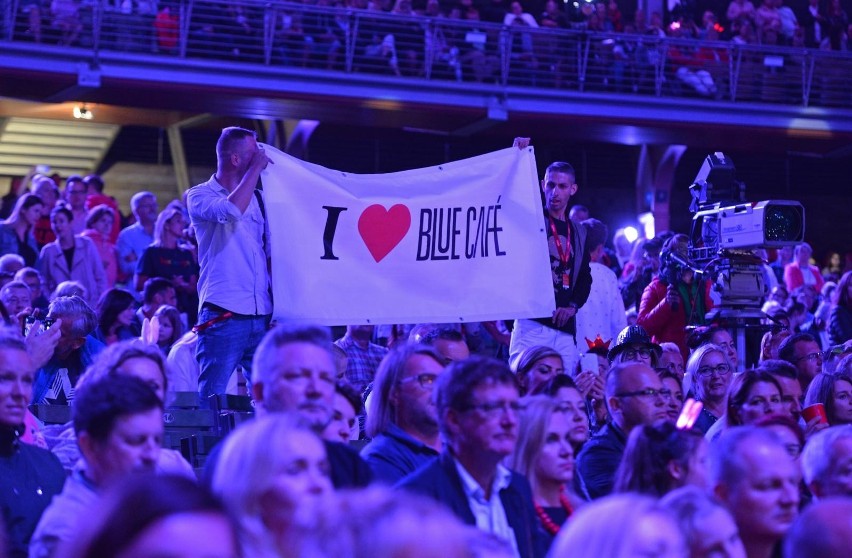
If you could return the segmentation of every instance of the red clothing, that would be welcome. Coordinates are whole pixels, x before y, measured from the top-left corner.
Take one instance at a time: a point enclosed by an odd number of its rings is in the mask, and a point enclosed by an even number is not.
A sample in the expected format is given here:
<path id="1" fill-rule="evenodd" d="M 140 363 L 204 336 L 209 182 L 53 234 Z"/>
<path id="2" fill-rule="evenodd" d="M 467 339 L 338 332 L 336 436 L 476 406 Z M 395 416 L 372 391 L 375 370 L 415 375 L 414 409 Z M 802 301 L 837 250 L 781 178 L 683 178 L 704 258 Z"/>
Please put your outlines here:
<path id="1" fill-rule="evenodd" d="M 804 284 L 804 280 L 801 268 L 795 261 L 785 266 L 784 271 L 784 281 L 789 292 L 791 292 Z M 819 269 L 816 266 L 810 265 L 808 267 L 813 275 L 816 282 L 813 286 L 816 288 L 817 293 L 821 292 L 824 282 L 824 280 Z"/>
<path id="2" fill-rule="evenodd" d="M 112 229 L 110 236 L 110 242 L 115 245 L 117 241 L 118 235 L 121 229 L 121 220 L 122 218 L 118 203 L 113 197 L 102 194 L 91 194 L 87 196 L 86 204 L 86 208 L 90 210 L 94 207 L 101 204 L 106 205 L 112 209 L 114 213 L 114 217 Z"/>
<path id="3" fill-rule="evenodd" d="M 643 327 L 651 336 L 654 343 L 672 342 L 678 345 L 685 363 L 688 359 L 689 352 L 686 342 L 686 327 L 689 323 L 698 324 L 703 323 L 704 316 L 693 316 L 691 320 L 687 320 L 685 305 L 682 300 L 675 311 L 666 301 L 667 285 L 656 276 L 643 292 L 637 319 L 637 324 Z M 709 284 L 707 282 L 704 294 L 704 301 L 706 312 L 713 308 L 713 303 L 709 296 Z"/>

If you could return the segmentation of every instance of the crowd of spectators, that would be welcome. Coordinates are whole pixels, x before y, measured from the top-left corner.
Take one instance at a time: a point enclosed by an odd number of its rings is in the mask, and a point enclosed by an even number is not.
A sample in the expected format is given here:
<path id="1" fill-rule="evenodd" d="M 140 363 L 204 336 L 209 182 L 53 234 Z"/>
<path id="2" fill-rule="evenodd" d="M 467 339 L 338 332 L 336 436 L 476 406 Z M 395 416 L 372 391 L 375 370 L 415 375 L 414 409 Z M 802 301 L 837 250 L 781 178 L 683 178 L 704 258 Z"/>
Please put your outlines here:
<path id="1" fill-rule="evenodd" d="M 99 176 L 57 178 L 34 174 L 17 200 L 6 197 L 8 217 L 0 226 L 0 313 L 6 325 L 0 335 L 0 501 L 9 557 L 181 556 L 454 557 L 632 556 L 831 557 L 848 553 L 852 497 L 848 474 L 852 448 L 852 258 L 829 253 L 824 267 L 812 264 L 813 249 L 805 243 L 783 249 L 764 261 L 764 336 L 750 340 L 729 323 L 708 321 L 707 313 L 718 303 L 707 280 L 672 262 L 688 256 L 686 236 L 669 232 L 630 243 L 619 230 L 610 245 L 607 225 L 569 201 L 578 188 L 572 165 L 553 162 L 542 179 L 556 310 L 551 318 L 473 324 L 348 325 L 334 341 L 328 328 L 274 325 L 261 331 L 256 346 L 238 341 L 254 337 L 245 324 L 268 324 L 269 307 L 237 308 L 245 292 L 267 292 L 265 208 L 256 180 L 268 161 L 250 131 L 227 127 L 217 147 L 217 173 L 180 200 L 163 204 L 149 191 L 133 195 L 130 215 L 121 215 Z M 163 447 L 169 399 L 184 391 L 252 397 L 255 416 L 222 439 L 197 472 L 180 452 Z M 71 423 L 42 425 L 27 406 L 71 407 Z M 236 254 L 252 257 L 259 274 L 247 282 L 233 270 Z M 241 234 L 240 246 L 225 244 L 222 234 Z M 236 339 L 202 351 L 200 347 L 224 336 Z M 807 548 L 820 535 L 822 547 Z"/>
<path id="2" fill-rule="evenodd" d="M 547 31 L 586 31 L 615 34 L 593 41 L 587 67 L 602 74 L 594 78 L 608 89 L 654 92 L 656 67 L 663 59 L 670 88 L 682 88 L 686 93 L 713 98 L 724 94 L 729 52 L 718 40 L 743 45 L 786 46 L 841 51 L 852 51 L 852 27 L 839 0 L 808 0 L 807 4 L 785 4 L 785 0 L 763 0 L 757 6 L 749 0 L 702 2 L 686 0 L 669 6 L 665 13 L 620 6 L 616 0 L 567 2 L 552 0 L 315 0 L 279 5 L 229 1 L 199 0 L 194 2 L 185 45 L 188 55 L 296 66 L 493 83 L 501 80 L 503 59 L 508 52 L 509 76 L 518 84 L 549 87 L 578 86 L 578 48 L 584 48 L 585 35 Z M 180 6 L 171 0 L 135 2 L 107 2 L 100 39 L 101 48 L 177 54 L 182 26 Z M 23 1 L 17 24 L 18 35 L 39 42 L 75 45 L 91 43 L 91 3 L 75 0 Z M 693 39 L 675 42 L 664 52 L 653 39 Z M 766 71 L 783 75 L 783 64 L 771 63 Z M 341 10 L 357 10 L 357 25 Z M 782 87 L 778 76 L 767 78 L 774 87 Z M 742 86 L 738 96 L 749 96 L 748 87 Z M 757 72 L 764 64 L 762 57 L 755 68 L 746 70 Z"/>

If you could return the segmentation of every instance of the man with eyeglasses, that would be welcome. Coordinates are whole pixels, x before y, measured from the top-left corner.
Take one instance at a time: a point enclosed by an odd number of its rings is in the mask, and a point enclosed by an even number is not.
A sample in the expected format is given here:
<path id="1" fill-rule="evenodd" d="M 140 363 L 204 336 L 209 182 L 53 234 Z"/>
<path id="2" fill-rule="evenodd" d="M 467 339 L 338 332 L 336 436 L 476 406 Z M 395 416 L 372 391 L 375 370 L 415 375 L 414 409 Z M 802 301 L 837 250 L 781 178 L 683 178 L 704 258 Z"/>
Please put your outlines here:
<path id="1" fill-rule="evenodd" d="M 0 290 L 0 298 L 10 317 L 14 320 L 16 315 L 27 308 L 31 308 L 31 293 L 29 288 L 25 283 L 18 281 L 12 281 L 3 286 Z"/>
<path id="2" fill-rule="evenodd" d="M 435 384 L 444 371 L 442 357 L 431 347 L 413 344 L 404 344 L 392 349 L 379 366 L 367 404 L 366 435 L 373 440 L 361 451 L 361 456 L 371 468 L 376 479 L 392 485 L 439 455 L 442 448 L 437 413 L 433 396 Z"/>
<path id="3" fill-rule="evenodd" d="M 808 387 L 815 376 L 822 371 L 823 356 L 819 345 L 814 337 L 807 333 L 796 333 L 783 341 L 779 348 L 779 358 L 792 364 L 797 368 L 799 380 L 803 393 L 807 392 Z"/>
<path id="4" fill-rule="evenodd" d="M 435 394 L 435 401 L 439 426 L 447 446 L 440 456 L 401 481 L 397 486 L 426 495 L 446 505 L 464 522 L 485 531 L 506 542 L 513 556 L 524 558 L 544 556 L 548 544 L 535 514 L 530 486 L 524 477 L 507 469 L 502 463 L 505 457 L 513 452 L 518 434 L 518 417 L 521 407 L 514 376 L 505 364 L 489 358 L 473 357 L 466 360 L 451 363 L 438 379 Z"/>
<path id="5" fill-rule="evenodd" d="M 576 489 L 589 499 L 595 499 L 608 495 L 612 491 L 615 474 L 624 453 L 628 436 L 635 427 L 668 419 L 668 405 L 673 395 L 670 390 L 665 388 L 654 369 L 642 362 L 623 362 L 612 367 L 607 376 L 605 393 L 607 406 L 612 420 L 584 445 L 577 459 Z"/>

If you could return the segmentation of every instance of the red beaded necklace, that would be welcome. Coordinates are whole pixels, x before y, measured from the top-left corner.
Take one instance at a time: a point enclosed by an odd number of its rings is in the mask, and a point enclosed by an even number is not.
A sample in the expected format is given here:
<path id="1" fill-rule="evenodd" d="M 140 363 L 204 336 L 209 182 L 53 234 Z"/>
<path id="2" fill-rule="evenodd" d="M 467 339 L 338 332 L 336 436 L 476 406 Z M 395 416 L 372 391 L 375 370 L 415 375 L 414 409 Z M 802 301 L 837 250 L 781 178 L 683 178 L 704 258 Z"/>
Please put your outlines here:
<path id="1" fill-rule="evenodd" d="M 544 510 L 538 503 L 534 503 L 535 512 L 542 523 L 546 531 L 552 535 L 555 535 L 559 532 L 560 528 Z M 562 507 L 570 518 L 573 509 L 565 493 L 564 486 L 560 486 L 560 503 Z"/>

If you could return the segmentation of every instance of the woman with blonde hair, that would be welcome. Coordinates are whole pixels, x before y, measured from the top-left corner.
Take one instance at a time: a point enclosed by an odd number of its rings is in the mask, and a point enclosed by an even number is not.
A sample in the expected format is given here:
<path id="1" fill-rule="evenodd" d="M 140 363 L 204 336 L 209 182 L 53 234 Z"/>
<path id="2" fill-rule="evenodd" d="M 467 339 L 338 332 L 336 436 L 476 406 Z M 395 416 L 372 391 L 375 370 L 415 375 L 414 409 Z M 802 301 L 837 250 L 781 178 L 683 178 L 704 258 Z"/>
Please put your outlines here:
<path id="1" fill-rule="evenodd" d="M 557 400 L 545 395 L 538 395 L 522 399 L 521 403 L 524 409 L 520 415 L 519 434 L 514 453 L 508 458 L 507 467 L 527 477 L 531 485 L 536 514 L 545 532 L 554 537 L 581 500 L 571 492 L 575 458 L 571 432 L 573 424 Z"/>
<path id="2" fill-rule="evenodd" d="M 719 346 L 709 343 L 700 346 L 692 352 L 687 363 L 683 389 L 686 394 L 692 391 L 696 400 L 701 401 L 703 405 L 702 410 L 694 426 L 697 429 L 705 433 L 726 413 L 728 388 L 730 384 L 733 372 L 733 367 L 725 351 Z"/>
<path id="3" fill-rule="evenodd" d="M 549 558 L 569 558 L 581 556 L 613 558 L 634 558 L 638 556 L 672 557 L 682 557 L 686 555 L 684 539 L 673 517 L 651 497 L 632 493 L 624 493 L 605 497 L 588 504 L 578 511 L 560 532 L 553 544 Z"/>
<path id="4" fill-rule="evenodd" d="M 300 556 L 306 530 L 315 523 L 321 506 L 332 493 L 329 464 L 323 442 L 298 417 L 282 414 L 270 414 L 256 419 L 237 430 L 225 440 L 212 480 L 213 491 L 225 502 L 233 516 L 237 518 L 243 555 L 255 558 L 287 556 Z"/>

